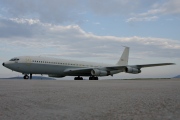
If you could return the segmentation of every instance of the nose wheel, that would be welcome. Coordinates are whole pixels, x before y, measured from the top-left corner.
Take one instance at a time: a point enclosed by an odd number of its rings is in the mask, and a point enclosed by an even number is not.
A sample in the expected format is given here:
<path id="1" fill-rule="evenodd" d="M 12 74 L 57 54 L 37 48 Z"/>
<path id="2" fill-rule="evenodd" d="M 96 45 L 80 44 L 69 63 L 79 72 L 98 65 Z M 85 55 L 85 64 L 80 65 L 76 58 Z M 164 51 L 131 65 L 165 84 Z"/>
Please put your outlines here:
<path id="1" fill-rule="evenodd" d="M 24 79 L 29 79 L 29 77 L 30 76 L 26 75 L 25 74 Z"/>
<path id="2" fill-rule="evenodd" d="M 30 78 L 26 73 L 24 76 L 24 79 L 30 79 L 28 78 L 32 79 L 32 74 L 30 74 Z"/>

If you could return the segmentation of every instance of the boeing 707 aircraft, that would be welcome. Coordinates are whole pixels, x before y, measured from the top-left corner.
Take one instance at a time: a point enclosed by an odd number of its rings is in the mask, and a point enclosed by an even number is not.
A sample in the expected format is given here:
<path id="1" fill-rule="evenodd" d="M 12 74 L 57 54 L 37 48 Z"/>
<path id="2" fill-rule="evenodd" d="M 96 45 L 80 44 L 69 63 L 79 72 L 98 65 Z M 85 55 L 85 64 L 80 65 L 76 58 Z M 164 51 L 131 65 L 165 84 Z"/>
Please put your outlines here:
<path id="1" fill-rule="evenodd" d="M 2 65 L 14 71 L 20 72 L 20 73 L 24 74 L 24 79 L 32 79 L 32 74 L 46 74 L 50 77 L 55 77 L 59 78 L 67 76 L 78 76 L 73 79 L 76 80 L 83 80 L 83 76 L 88 76 L 90 81 L 91 80 L 98 80 L 98 77 L 113 75 L 118 73 L 123 72 L 134 74 L 138 74 L 141 73 L 141 68 L 159 66 L 169 65 L 173 65 L 175 63 L 162 63 L 154 64 L 134 65 L 128 65 L 129 49 L 129 47 L 125 47 L 125 48 L 121 57 L 118 62 L 114 65 L 103 64 L 99 63 L 87 62 L 71 60 L 52 58 L 48 57 L 36 56 L 25 56 L 17 57 L 13 58 L 8 61 L 3 63 Z"/>

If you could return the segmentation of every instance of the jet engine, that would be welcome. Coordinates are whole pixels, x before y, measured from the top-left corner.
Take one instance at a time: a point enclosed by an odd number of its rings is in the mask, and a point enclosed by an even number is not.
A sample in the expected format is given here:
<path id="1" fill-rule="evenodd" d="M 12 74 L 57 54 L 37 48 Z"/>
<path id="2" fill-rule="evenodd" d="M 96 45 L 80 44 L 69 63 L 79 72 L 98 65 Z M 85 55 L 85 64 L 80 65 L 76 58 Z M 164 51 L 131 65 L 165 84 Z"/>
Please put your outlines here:
<path id="1" fill-rule="evenodd" d="M 100 70 L 98 69 L 94 69 L 91 71 L 91 75 L 94 76 L 107 76 L 108 75 L 107 71 Z"/>
<path id="2" fill-rule="evenodd" d="M 125 70 L 126 73 L 137 74 L 141 73 L 141 70 L 136 68 L 130 67 L 126 67 Z"/>

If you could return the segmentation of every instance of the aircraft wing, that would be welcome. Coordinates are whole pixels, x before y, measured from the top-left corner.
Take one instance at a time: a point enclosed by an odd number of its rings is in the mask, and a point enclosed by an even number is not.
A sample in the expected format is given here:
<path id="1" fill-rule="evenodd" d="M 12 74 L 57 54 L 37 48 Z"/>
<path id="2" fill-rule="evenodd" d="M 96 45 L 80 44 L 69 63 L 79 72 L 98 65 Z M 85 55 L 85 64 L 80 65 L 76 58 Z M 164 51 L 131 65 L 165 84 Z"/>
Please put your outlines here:
<path id="1" fill-rule="evenodd" d="M 88 72 L 94 68 L 69 68 L 64 71 L 64 72 L 68 73 L 69 72 L 82 72 L 87 71 Z"/>
<path id="2" fill-rule="evenodd" d="M 93 68 L 69 68 L 64 71 L 66 73 L 75 73 L 75 72 L 79 73 L 84 72 L 82 73 L 87 72 L 92 72 L 90 71 L 94 69 L 105 70 L 109 71 L 118 70 L 122 70 L 128 66 L 109 66 L 107 67 Z"/>
<path id="3" fill-rule="evenodd" d="M 80 74 L 89 76 L 90 74 L 91 76 L 91 70 L 93 70 L 93 68 L 69 68 L 65 70 L 64 73 L 68 75 L 75 75 L 75 76 Z"/>
<path id="4" fill-rule="evenodd" d="M 91 71 L 94 69 L 96 69 L 104 71 L 110 71 L 108 72 L 113 71 L 117 71 L 122 72 L 128 67 L 137 68 L 139 69 L 147 67 L 163 66 L 168 65 L 174 65 L 174 63 L 158 63 L 156 64 L 151 64 L 137 65 L 121 66 L 110 66 L 98 68 L 69 68 L 64 71 L 64 72 L 66 75 L 70 75 L 79 76 L 77 75 L 91 76 Z"/>
<path id="5" fill-rule="evenodd" d="M 65 74 L 68 75 L 75 75 L 76 76 L 82 74 L 80 75 L 84 75 L 91 76 L 91 71 L 95 69 L 101 70 L 104 71 L 117 71 L 118 69 L 119 72 L 123 72 L 126 67 L 127 66 L 108 66 L 110 67 L 106 67 L 94 68 L 69 68 L 64 71 Z"/>
<path id="6" fill-rule="evenodd" d="M 140 68 L 151 67 L 159 66 L 172 65 L 176 65 L 173 63 L 159 63 L 155 64 L 147 64 L 139 65 L 135 65 L 121 66 L 112 66 L 104 67 L 103 69 L 110 71 L 117 70 L 123 70 L 127 67 L 129 66 L 130 67 L 137 68 L 142 69 Z"/>
<path id="7" fill-rule="evenodd" d="M 141 68 L 150 67 L 160 66 L 171 65 L 175 65 L 175 63 L 159 63 L 155 64 L 149 64 L 139 65 L 135 65 L 135 67 L 141 69 Z"/>
<path id="8" fill-rule="evenodd" d="M 122 71 L 128 66 L 107 66 L 109 67 L 104 67 L 105 70 L 111 71 L 118 70 L 122 70 Z"/>

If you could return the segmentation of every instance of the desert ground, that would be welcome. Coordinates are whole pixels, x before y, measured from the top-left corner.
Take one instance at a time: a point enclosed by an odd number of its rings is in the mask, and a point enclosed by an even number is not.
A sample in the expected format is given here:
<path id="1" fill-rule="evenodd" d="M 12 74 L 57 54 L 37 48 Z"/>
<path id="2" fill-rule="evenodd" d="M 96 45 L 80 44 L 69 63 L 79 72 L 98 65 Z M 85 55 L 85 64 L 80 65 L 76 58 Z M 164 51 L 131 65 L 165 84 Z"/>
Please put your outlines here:
<path id="1" fill-rule="evenodd" d="M 67 80 L 6 80 L 0 80 L 0 120 L 56 120 L 113 120 L 124 120 L 153 120 L 180 120 L 180 79 L 163 79 L 161 80 L 105 80 L 93 81 L 85 80 L 81 81 Z"/>

